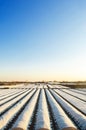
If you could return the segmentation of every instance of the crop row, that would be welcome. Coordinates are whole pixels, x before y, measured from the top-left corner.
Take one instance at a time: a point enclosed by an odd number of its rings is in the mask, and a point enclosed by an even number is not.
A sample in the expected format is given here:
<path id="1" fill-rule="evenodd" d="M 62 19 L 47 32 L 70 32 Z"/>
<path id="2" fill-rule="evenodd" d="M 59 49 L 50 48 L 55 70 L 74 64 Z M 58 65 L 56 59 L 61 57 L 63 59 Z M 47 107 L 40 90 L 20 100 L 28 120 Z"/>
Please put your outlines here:
<path id="1" fill-rule="evenodd" d="M 78 95 L 80 96 L 81 94 L 72 91 L 66 88 L 61 90 L 58 88 L 51 87 L 46 84 L 41 84 L 35 87 L 35 84 L 31 89 L 31 86 L 25 89 L 17 89 L 3 90 L 3 88 L 0 92 L 0 130 L 15 130 L 19 129 L 26 130 L 39 130 L 43 129 L 50 130 L 86 130 L 86 111 L 84 107 L 86 107 L 86 106 L 85 102 L 79 99 Z M 85 100 L 84 96 L 85 95 L 81 96 L 81 99 Z M 2 95 L 1 91 L 5 92 Z M 76 106 L 79 102 L 81 104 Z M 81 107 L 80 105 L 82 105 L 84 105 Z"/>

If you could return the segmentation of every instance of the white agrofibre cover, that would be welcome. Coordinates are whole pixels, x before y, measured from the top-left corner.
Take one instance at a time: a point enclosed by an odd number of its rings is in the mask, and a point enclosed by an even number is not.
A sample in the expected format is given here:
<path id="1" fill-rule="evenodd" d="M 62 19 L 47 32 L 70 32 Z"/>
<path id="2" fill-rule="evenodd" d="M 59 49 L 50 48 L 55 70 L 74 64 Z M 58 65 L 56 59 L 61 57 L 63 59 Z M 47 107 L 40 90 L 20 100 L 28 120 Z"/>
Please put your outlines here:
<path id="1" fill-rule="evenodd" d="M 50 130 L 51 129 L 50 126 L 50 122 L 48 110 L 46 100 L 44 89 L 42 89 L 41 92 L 38 106 L 37 114 L 36 118 L 36 122 L 35 129 L 38 130 L 42 128 L 45 128 Z"/>

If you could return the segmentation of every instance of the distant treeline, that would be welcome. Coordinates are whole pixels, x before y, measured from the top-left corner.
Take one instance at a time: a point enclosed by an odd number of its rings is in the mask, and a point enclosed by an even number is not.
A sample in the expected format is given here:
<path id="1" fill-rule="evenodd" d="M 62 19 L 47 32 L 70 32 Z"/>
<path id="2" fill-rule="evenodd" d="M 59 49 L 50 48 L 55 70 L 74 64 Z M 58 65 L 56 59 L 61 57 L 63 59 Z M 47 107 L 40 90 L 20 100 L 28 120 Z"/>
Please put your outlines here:
<path id="1" fill-rule="evenodd" d="M 65 81 L 67 82 L 63 81 L 63 82 L 54 81 L 44 82 L 46 81 L 36 82 L 22 81 L 10 81 L 12 82 L 4 81 L 0 81 L 0 86 L 1 86 L 5 85 L 4 86 L 8 85 L 12 85 L 25 84 L 25 85 L 33 83 L 31 84 L 35 83 L 33 84 L 41 84 L 39 83 L 48 84 L 52 84 L 50 85 L 54 84 L 57 85 L 55 84 L 59 85 L 57 84 L 65 86 L 72 88 L 86 88 L 86 81 L 81 81 L 73 82 L 69 82 Z"/>
<path id="2" fill-rule="evenodd" d="M 18 81 L 6 82 L 8 81 L 4 82 L 2 81 L 1 83 L 0 81 L 0 85 L 12 85 L 23 84 L 30 83 L 28 82 Z"/>
<path id="3" fill-rule="evenodd" d="M 72 88 L 86 88 L 86 81 L 78 81 L 76 82 L 60 82 L 61 85 L 66 86 Z"/>
<path id="4" fill-rule="evenodd" d="M 0 81 L 0 86 L 5 85 L 14 85 L 23 84 L 27 85 L 28 84 L 35 84 L 46 83 L 44 82 L 35 82 L 23 81 L 10 81 L 12 82 L 4 81 Z"/>
<path id="5" fill-rule="evenodd" d="M 86 85 L 63 85 L 71 88 L 86 88 Z"/>

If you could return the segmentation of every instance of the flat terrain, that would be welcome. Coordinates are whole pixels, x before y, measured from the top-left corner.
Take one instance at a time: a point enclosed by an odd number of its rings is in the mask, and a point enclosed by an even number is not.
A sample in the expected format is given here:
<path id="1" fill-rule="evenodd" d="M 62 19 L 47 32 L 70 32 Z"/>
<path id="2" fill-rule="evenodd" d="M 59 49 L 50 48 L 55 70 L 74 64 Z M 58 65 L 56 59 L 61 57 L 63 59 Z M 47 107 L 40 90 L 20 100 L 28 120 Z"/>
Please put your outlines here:
<path id="1" fill-rule="evenodd" d="M 9 89 L 4 89 L 4 87 L 1 87 L 0 92 L 0 130 L 86 130 L 86 88 L 81 88 L 73 89 L 65 86 L 59 85 L 51 85 L 47 83 L 42 83 L 34 84 L 36 83 L 32 84 L 28 84 L 24 85 L 24 84 L 9 87 Z"/>

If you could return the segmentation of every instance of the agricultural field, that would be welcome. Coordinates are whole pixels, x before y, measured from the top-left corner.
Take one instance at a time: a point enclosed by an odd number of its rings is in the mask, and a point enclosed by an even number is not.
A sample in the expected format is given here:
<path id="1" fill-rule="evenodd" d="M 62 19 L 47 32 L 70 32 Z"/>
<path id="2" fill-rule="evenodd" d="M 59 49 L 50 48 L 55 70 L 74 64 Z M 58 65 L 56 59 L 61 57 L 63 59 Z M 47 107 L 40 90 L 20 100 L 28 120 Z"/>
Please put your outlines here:
<path id="1" fill-rule="evenodd" d="M 1 87 L 0 92 L 0 130 L 86 130 L 86 88 L 80 88 L 75 89 L 60 85 L 56 85 L 45 83 L 37 83 L 39 84 L 33 83 L 35 84 L 26 84 L 28 85 L 23 84 L 15 86 L 14 84 L 14 86 L 3 88 L 5 87 Z M 8 88 L 10 89 L 5 89 Z"/>

